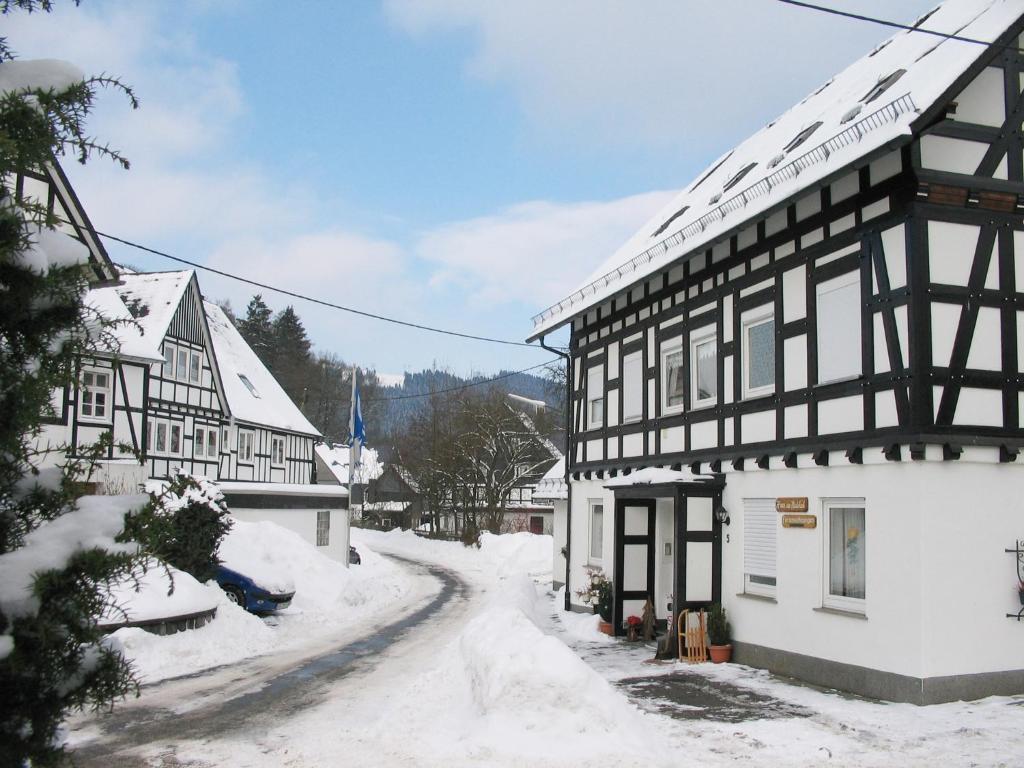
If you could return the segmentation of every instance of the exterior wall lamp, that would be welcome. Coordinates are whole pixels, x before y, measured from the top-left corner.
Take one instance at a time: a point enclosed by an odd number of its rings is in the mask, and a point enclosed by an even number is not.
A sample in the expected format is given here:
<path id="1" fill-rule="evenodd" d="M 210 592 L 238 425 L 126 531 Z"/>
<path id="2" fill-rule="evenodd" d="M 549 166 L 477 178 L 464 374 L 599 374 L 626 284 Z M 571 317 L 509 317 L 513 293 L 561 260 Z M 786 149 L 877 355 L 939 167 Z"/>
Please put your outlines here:
<path id="1" fill-rule="evenodd" d="M 724 506 L 720 505 L 714 510 L 715 519 L 720 523 L 727 526 L 730 525 L 731 520 L 727 510 Z"/>

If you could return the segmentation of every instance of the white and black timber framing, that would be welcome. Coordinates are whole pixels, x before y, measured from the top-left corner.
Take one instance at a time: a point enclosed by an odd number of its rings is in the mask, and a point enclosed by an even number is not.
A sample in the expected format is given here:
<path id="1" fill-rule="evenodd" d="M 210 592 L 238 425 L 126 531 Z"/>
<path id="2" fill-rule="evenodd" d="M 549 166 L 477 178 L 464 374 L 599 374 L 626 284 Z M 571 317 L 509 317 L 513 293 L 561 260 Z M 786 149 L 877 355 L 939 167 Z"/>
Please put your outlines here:
<path id="1" fill-rule="evenodd" d="M 1024 443 L 1021 415 L 1024 388 L 1021 361 L 1024 336 L 1024 158 L 1021 137 L 1024 102 L 1020 81 L 1024 61 L 1015 46 L 1022 27 L 1020 20 L 913 125 L 914 140 L 870 157 L 859 167 L 840 172 L 703 251 L 573 320 L 571 335 L 571 393 L 570 470 L 574 477 L 647 466 L 730 462 L 738 470 L 748 461 L 766 467 L 771 457 L 781 457 L 780 465 L 796 466 L 798 455 L 811 455 L 815 464 L 828 464 L 830 451 L 844 451 L 849 461 L 858 462 L 865 447 L 881 447 L 890 460 L 923 458 L 925 445 L 942 445 L 945 459 L 956 459 L 965 445 L 999 446 L 1003 460 L 1013 460 Z M 824 384 L 818 384 L 816 288 L 821 282 L 849 273 L 859 274 L 861 346 L 848 352 L 860 359 L 860 376 Z M 775 392 L 744 400 L 738 339 L 743 311 L 769 306 L 775 321 Z M 718 395 L 711 406 L 691 408 L 690 334 L 713 325 L 718 344 Z M 682 341 L 686 408 L 680 413 L 662 414 L 662 344 Z M 623 358 L 634 351 L 642 353 L 642 417 L 623 424 Z M 604 416 L 600 428 L 586 428 L 588 369 L 603 366 Z M 987 104 L 985 112 L 957 116 L 957 100 L 969 87 L 989 93 L 996 79 L 1001 87 L 997 104 Z"/>

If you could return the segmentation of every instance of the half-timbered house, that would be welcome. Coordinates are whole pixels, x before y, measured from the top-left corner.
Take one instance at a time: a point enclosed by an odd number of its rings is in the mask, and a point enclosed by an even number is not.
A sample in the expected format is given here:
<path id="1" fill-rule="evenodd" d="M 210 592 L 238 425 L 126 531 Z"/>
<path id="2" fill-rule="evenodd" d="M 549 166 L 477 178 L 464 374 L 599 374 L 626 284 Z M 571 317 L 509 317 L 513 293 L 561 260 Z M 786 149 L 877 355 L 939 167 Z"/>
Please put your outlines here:
<path id="1" fill-rule="evenodd" d="M 602 568 L 614 582 L 614 624 L 652 598 L 660 618 L 671 620 L 683 609 L 724 602 L 734 625 L 735 659 L 827 685 L 891 699 L 923 703 L 1024 689 L 1023 625 L 1018 619 L 1016 555 L 1009 553 L 1024 536 L 1024 470 L 1017 458 L 1024 441 L 1024 93 L 1024 3 L 1014 0 L 949 0 L 914 25 L 940 34 L 901 31 L 710 166 L 566 298 L 534 318 L 533 340 L 570 326 L 567 601 L 576 604 L 587 566 Z"/>

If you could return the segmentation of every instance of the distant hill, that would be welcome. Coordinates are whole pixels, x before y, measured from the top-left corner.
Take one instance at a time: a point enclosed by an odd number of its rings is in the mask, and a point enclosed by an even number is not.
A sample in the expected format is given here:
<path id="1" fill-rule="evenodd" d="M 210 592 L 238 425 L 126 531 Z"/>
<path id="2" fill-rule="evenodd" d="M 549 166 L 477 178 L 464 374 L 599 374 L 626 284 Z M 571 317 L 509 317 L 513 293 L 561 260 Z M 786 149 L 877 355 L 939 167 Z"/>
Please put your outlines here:
<path id="1" fill-rule="evenodd" d="M 371 427 L 374 433 L 380 435 L 392 435 L 402 431 L 402 425 L 425 407 L 429 400 L 426 396 L 433 392 L 456 388 L 504 375 L 511 372 L 502 371 L 496 374 L 464 378 L 444 371 L 434 370 L 425 370 L 415 373 L 405 373 L 401 386 L 384 386 L 384 382 L 380 383 L 375 397 L 381 398 L 379 416 L 382 423 Z M 552 385 L 546 378 L 528 373 L 514 373 L 490 384 L 481 384 L 480 388 L 494 387 L 504 392 L 514 393 L 532 399 L 552 403 Z M 393 379 L 389 376 L 383 379 L 388 383 Z M 389 399 L 407 396 L 409 399 Z"/>

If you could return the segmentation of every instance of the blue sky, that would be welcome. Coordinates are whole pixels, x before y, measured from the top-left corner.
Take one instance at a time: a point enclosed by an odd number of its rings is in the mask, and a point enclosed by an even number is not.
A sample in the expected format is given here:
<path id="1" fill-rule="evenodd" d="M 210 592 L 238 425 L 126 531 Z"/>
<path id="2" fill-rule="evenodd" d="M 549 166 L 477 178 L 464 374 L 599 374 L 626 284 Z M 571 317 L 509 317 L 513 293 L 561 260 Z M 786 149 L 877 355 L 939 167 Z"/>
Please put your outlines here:
<path id="1" fill-rule="evenodd" d="M 884 28 L 819 15 L 766 0 L 654 0 L 636 5 L 597 0 L 497 2 L 454 0 L 289 3 L 195 0 L 179 3 L 86 1 L 78 8 L 63 2 L 54 14 L 12 15 L 4 32 L 22 57 L 68 58 L 87 72 L 118 74 L 137 89 L 143 107 L 132 113 L 116 93 L 103 94 L 91 125 L 97 134 L 129 155 L 134 167 L 126 174 L 101 161 L 66 168 L 97 228 L 196 261 L 249 276 L 262 282 L 366 310 L 477 334 L 520 340 L 529 333 L 531 315 L 570 292 L 668 198 L 716 158 L 889 34 Z M 463 374 L 529 366 L 549 359 L 545 352 L 457 340 L 384 325 L 267 294 L 275 309 L 294 302 L 317 348 L 387 373 L 438 365 Z M 910 22 L 933 4 L 931 0 L 834 2 L 835 6 Z M 253 289 L 201 273 L 204 294 L 242 309 Z M 173 263 L 111 244 L 113 257 L 145 269 L 174 269 Z"/>

